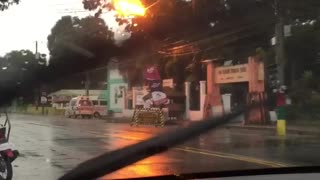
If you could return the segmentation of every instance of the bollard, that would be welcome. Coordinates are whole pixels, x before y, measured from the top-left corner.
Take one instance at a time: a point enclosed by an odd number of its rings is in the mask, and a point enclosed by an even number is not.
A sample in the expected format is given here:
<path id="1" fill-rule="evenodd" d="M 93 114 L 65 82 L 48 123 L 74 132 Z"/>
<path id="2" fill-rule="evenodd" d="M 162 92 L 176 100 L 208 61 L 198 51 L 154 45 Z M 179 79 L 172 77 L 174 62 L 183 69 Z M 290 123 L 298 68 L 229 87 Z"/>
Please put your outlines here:
<path id="1" fill-rule="evenodd" d="M 284 106 L 281 106 L 277 108 L 277 135 L 280 136 L 285 136 L 286 134 L 286 127 L 285 112 Z"/>

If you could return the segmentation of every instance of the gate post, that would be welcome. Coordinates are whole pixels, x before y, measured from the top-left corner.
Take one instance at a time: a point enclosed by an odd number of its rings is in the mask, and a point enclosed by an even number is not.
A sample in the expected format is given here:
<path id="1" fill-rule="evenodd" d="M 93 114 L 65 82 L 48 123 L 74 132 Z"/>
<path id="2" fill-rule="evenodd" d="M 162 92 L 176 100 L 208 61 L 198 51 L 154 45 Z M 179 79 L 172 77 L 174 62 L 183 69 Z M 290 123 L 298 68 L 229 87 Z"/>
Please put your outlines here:
<path id="1" fill-rule="evenodd" d="M 266 114 L 265 105 L 265 92 L 264 94 L 265 88 L 264 68 L 264 64 L 258 59 L 254 57 L 249 57 L 248 60 L 248 70 L 249 84 L 248 101 L 248 105 L 254 105 L 248 109 L 246 120 L 246 124 L 264 124 L 266 123 L 265 118 Z"/>
<path id="2" fill-rule="evenodd" d="M 207 61 L 202 61 L 207 64 L 207 101 L 206 106 L 204 109 L 208 108 L 209 112 L 210 110 L 209 114 L 212 114 L 213 117 L 215 117 L 223 115 L 223 111 L 222 100 L 220 90 L 220 85 L 216 83 L 215 71 L 216 67 L 215 63 L 213 62 L 216 60 L 205 60 Z"/>
<path id="3" fill-rule="evenodd" d="M 206 94 L 206 81 L 200 81 L 200 110 L 202 113 L 203 115 L 205 102 Z M 206 117 L 201 117 L 204 118 Z"/>
<path id="4" fill-rule="evenodd" d="M 186 96 L 185 103 L 185 119 L 189 119 L 190 103 L 190 82 L 185 82 L 185 98 Z"/>

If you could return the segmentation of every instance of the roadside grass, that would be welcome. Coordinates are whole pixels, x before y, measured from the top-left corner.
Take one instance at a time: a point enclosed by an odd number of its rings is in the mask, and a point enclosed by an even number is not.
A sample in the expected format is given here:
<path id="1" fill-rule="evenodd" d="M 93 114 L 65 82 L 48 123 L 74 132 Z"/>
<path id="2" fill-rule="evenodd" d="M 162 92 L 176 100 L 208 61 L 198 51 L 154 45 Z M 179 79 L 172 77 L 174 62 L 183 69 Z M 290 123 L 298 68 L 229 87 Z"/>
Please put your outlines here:
<path id="1" fill-rule="evenodd" d="M 292 126 L 304 128 L 320 129 L 320 106 L 304 106 L 292 105 L 286 107 L 286 112 L 287 124 L 288 126 Z"/>
<path id="2" fill-rule="evenodd" d="M 27 105 L 29 106 L 21 107 L 17 107 L 16 112 L 17 113 L 29 114 L 36 115 L 42 115 L 44 112 L 44 115 L 64 115 L 64 110 L 62 109 L 58 109 L 51 107 L 44 107 L 44 111 L 40 105 L 37 109 L 37 107 L 32 105 Z"/>

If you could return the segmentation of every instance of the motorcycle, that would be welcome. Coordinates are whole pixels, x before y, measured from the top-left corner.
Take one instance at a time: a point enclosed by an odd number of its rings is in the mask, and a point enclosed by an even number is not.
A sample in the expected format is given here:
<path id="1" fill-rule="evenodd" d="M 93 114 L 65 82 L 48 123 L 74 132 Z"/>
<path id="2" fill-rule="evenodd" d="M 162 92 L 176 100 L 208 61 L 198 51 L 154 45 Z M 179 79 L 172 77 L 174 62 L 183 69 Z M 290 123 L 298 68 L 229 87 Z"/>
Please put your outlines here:
<path id="1" fill-rule="evenodd" d="M 13 175 L 12 162 L 19 156 L 19 152 L 15 148 L 14 144 L 10 143 L 9 140 L 11 129 L 11 124 L 7 113 L 6 111 L 2 114 L 0 114 L 0 117 L 4 115 L 5 120 L 3 124 L 0 124 L 0 180 L 11 180 Z"/>

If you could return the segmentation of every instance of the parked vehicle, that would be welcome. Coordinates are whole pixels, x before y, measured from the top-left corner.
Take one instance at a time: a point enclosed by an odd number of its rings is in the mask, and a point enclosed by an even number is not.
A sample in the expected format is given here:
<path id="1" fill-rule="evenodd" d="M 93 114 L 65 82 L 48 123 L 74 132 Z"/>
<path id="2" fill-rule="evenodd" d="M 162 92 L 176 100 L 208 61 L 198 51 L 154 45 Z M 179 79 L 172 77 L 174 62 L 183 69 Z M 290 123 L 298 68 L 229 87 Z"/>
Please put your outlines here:
<path id="1" fill-rule="evenodd" d="M 65 112 L 65 116 L 71 118 L 76 118 L 80 117 L 85 118 L 92 118 L 92 117 L 94 113 L 94 107 L 92 101 L 86 96 L 77 96 L 79 97 L 72 98 Z"/>
<path id="2" fill-rule="evenodd" d="M 106 100 L 102 100 L 98 99 L 96 100 L 92 100 L 94 108 L 93 116 L 96 118 L 101 118 L 102 116 L 106 116 L 108 114 L 107 111 L 107 102 Z"/>
<path id="3" fill-rule="evenodd" d="M 7 112 L 1 112 L 0 116 L 5 119 L 4 123 L 0 125 L 0 180 L 11 180 L 13 176 L 13 173 L 12 162 L 17 158 L 19 154 L 18 150 L 16 150 L 14 144 L 10 143 L 9 140 L 11 128 L 11 125 Z"/>

